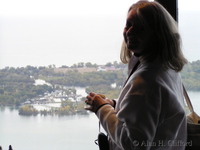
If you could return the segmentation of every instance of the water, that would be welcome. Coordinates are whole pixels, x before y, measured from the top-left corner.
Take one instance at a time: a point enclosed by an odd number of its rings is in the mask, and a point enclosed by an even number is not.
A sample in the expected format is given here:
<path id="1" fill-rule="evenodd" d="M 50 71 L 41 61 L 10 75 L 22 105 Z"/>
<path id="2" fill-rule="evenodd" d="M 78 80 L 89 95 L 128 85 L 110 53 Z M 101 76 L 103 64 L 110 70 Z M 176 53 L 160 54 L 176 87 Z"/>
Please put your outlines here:
<path id="1" fill-rule="evenodd" d="M 188 94 L 192 103 L 194 110 L 199 116 L 200 114 L 200 92 L 190 91 L 189 90 Z"/>
<path id="2" fill-rule="evenodd" d="M 94 114 L 90 113 L 87 115 L 61 116 L 63 117 L 55 116 L 39 116 L 41 115 L 27 117 L 18 115 L 18 110 L 9 108 L 8 107 L 4 108 L 0 107 L 0 144 L 4 150 L 8 149 L 8 145 L 12 145 L 14 150 L 98 150 L 98 147 L 94 144 L 94 140 L 97 138 L 98 130 L 98 120 Z M 200 115 L 200 102 L 199 104 L 200 96 L 200 92 L 188 92 L 193 104 L 195 111 Z"/>
<path id="3" fill-rule="evenodd" d="M 94 150 L 99 148 L 93 143 L 96 138 L 98 133 L 98 121 L 95 115 L 90 113 L 89 115 L 61 116 L 63 117 L 55 116 L 31 116 L 27 117 L 18 115 L 18 111 L 15 109 L 1 108 L 0 119 L 0 144 L 4 149 L 8 149 L 8 145 L 12 145 L 14 150 Z"/>

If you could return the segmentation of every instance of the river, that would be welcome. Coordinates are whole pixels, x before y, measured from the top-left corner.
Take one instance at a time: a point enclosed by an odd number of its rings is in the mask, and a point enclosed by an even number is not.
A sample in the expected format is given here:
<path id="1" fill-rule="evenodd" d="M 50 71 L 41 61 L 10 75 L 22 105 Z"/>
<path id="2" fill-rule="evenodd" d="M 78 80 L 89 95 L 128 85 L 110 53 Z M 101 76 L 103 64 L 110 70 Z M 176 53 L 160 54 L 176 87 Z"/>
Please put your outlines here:
<path id="1" fill-rule="evenodd" d="M 98 133 L 98 121 L 95 115 L 90 113 L 89 115 L 85 115 L 63 116 L 62 117 L 56 116 L 39 116 L 41 115 L 33 116 L 22 116 L 18 115 L 18 110 L 5 107 L 7 108 L 1 108 L 0 117 L 0 144 L 4 150 L 8 149 L 9 144 L 10 146 L 11 144 L 14 150 L 94 150 L 99 148 L 93 143 L 96 138 Z"/>
<path id="2" fill-rule="evenodd" d="M 13 146 L 13 150 L 98 150 L 98 146 L 94 145 L 94 141 L 97 137 L 98 131 L 98 121 L 95 115 L 91 113 L 87 115 L 83 115 L 63 116 L 62 117 L 56 116 L 39 116 L 41 115 L 33 116 L 22 116 L 18 115 L 18 110 L 13 108 L 4 107 L 0 107 L 0 145 L 4 150 L 8 149 L 9 144 Z M 197 113 L 200 114 L 200 102 L 199 104 L 200 96 L 200 92 L 188 92 L 191 99 L 194 107 Z"/>

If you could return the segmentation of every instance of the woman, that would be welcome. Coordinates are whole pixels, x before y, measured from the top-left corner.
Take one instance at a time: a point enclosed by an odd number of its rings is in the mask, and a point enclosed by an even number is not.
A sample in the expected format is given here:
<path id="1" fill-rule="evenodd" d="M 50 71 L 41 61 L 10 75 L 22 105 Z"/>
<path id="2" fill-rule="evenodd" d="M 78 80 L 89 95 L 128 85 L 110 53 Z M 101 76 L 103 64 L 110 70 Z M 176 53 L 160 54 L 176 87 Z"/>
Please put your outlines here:
<path id="1" fill-rule="evenodd" d="M 114 101 L 102 97 L 95 93 L 90 93 L 87 97 L 86 103 L 91 106 L 85 109 L 95 112 L 107 134 L 109 138 L 109 144 L 110 150 L 119 150 L 148 149 L 184 150 L 186 142 L 186 119 L 183 107 L 183 97 L 182 82 L 178 72 L 180 72 L 187 61 L 182 54 L 180 46 L 180 38 L 176 23 L 166 10 L 161 5 L 156 2 L 140 1 L 131 6 L 128 12 L 126 24 L 123 35 L 124 35 L 124 45 L 122 46 L 121 57 L 122 62 L 128 63 L 129 69 L 129 75 L 119 96 L 118 100 Z"/>

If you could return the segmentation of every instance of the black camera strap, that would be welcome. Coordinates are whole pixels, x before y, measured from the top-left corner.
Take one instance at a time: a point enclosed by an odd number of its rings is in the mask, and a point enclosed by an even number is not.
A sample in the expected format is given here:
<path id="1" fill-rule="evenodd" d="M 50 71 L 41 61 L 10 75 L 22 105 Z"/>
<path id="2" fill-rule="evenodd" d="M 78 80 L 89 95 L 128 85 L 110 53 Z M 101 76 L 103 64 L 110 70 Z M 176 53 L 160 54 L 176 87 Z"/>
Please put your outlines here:
<path id="1" fill-rule="evenodd" d="M 102 132 L 101 131 L 101 124 L 99 120 L 99 130 L 98 139 L 95 140 L 95 144 L 99 146 L 99 150 L 109 150 L 108 136 L 107 136 Z"/>
<path id="2" fill-rule="evenodd" d="M 99 135 L 101 132 L 101 124 L 99 120 Z M 98 139 L 97 139 L 94 141 L 96 145 L 100 145 L 98 143 Z"/>

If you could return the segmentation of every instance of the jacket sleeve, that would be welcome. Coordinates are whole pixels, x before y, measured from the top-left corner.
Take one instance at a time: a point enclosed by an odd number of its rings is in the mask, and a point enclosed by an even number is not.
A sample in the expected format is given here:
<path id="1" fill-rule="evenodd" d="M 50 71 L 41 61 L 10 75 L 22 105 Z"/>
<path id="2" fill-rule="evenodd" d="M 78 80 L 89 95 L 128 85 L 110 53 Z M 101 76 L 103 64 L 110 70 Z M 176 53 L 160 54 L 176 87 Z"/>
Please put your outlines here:
<path id="1" fill-rule="evenodd" d="M 133 149 L 136 147 L 142 149 L 148 149 L 147 142 L 151 143 L 154 138 L 159 120 L 159 116 L 161 109 L 161 99 L 159 95 L 160 92 L 159 89 L 154 87 L 153 94 L 151 91 L 153 84 L 148 84 L 144 81 L 142 77 L 138 76 L 133 82 L 129 82 L 130 89 L 123 98 L 120 104 L 120 109 L 117 113 L 111 106 L 107 105 L 103 106 L 96 114 L 105 130 L 114 143 L 118 145 L 122 149 Z"/>

